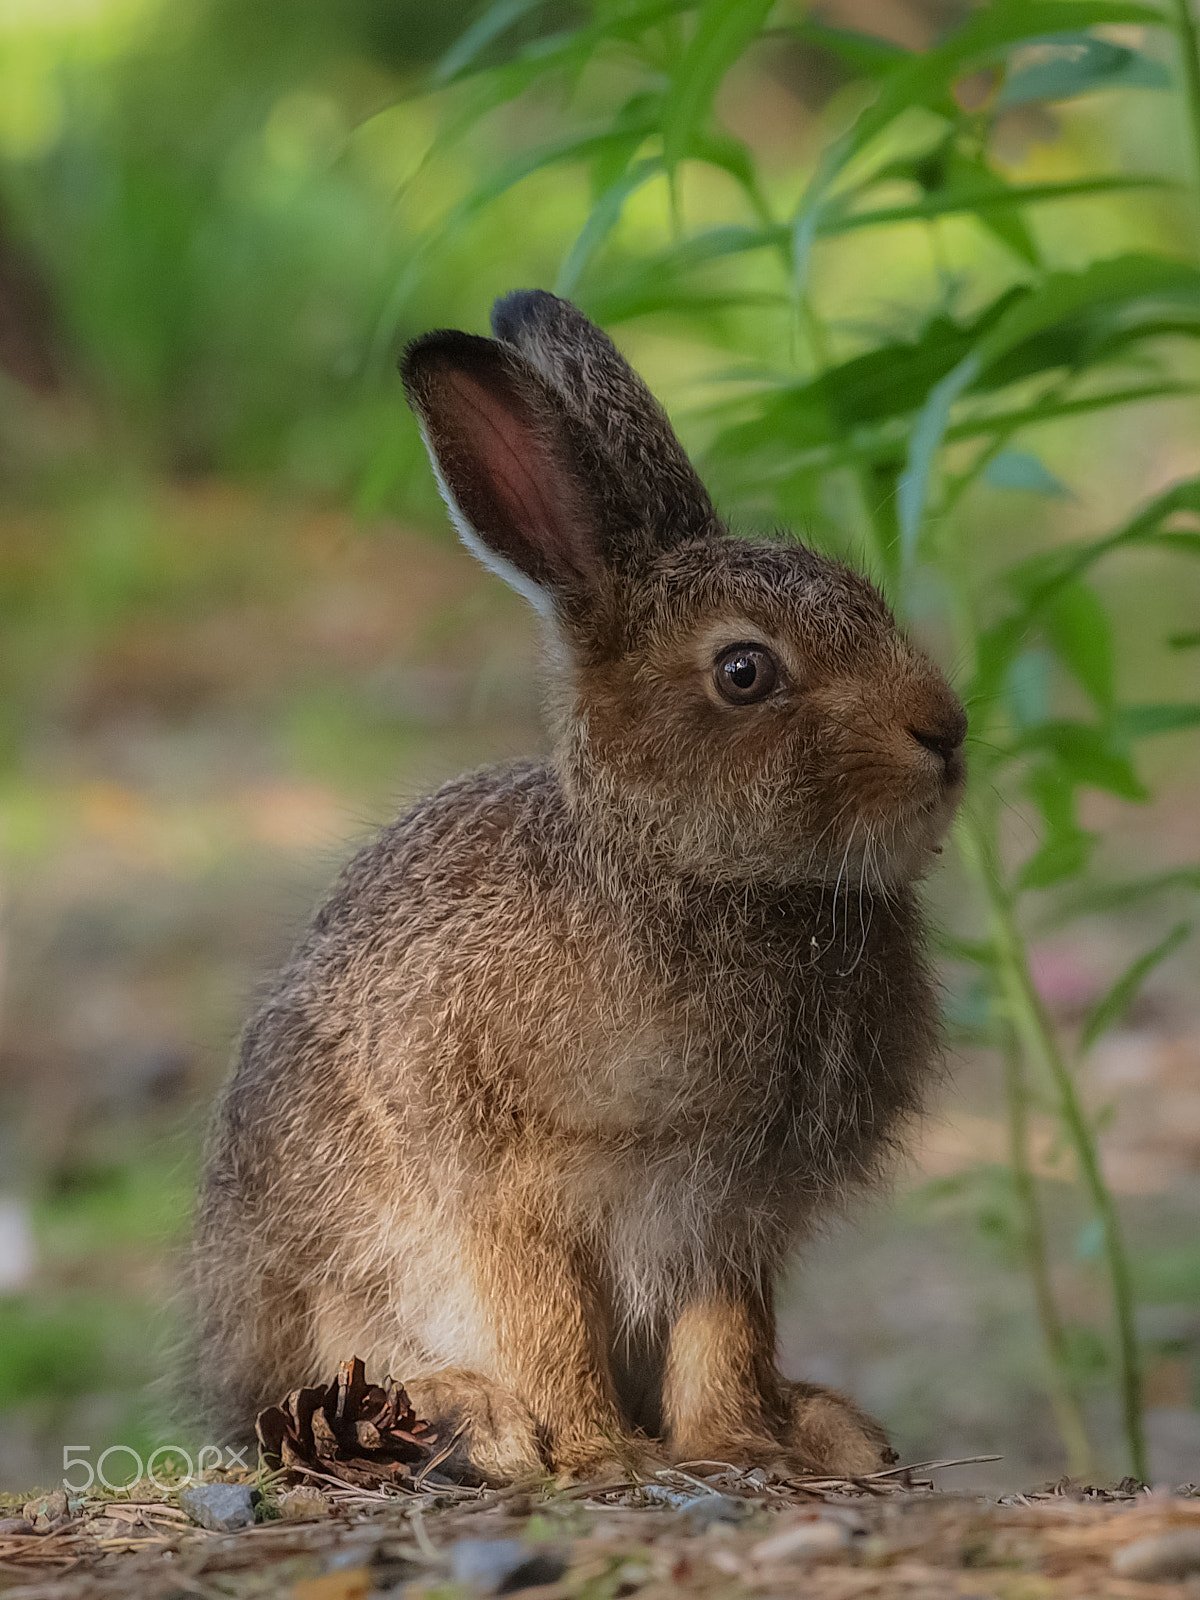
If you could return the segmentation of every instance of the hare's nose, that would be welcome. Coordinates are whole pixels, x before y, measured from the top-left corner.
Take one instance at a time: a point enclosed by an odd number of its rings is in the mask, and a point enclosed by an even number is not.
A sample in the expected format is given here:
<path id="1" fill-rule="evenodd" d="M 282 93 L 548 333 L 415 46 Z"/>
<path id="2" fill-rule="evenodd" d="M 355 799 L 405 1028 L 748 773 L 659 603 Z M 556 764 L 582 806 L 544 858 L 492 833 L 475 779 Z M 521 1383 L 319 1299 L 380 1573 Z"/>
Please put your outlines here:
<path id="1" fill-rule="evenodd" d="M 947 778 L 953 780 L 959 776 L 961 765 L 961 750 L 966 735 L 967 725 L 965 713 L 959 711 L 935 728 L 910 727 L 908 731 L 914 740 L 941 760 Z"/>

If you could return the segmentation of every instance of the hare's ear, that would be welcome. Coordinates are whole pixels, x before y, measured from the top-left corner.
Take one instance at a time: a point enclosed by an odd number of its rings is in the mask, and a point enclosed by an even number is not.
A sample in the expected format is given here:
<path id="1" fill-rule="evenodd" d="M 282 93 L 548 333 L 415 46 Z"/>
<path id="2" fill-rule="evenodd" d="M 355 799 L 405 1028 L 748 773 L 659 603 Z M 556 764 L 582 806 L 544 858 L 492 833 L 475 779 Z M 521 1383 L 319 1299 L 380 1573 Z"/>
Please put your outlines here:
<path id="1" fill-rule="evenodd" d="M 708 495 L 660 405 L 606 335 L 569 302 L 542 290 L 511 292 L 496 302 L 491 314 L 492 332 L 532 363 L 594 439 L 612 467 L 614 482 L 621 486 L 627 501 L 629 523 L 657 550 L 721 529 Z"/>
<path id="2" fill-rule="evenodd" d="M 475 553 L 543 611 L 551 609 L 556 598 L 592 588 L 601 566 L 595 491 L 580 463 L 576 429 L 540 375 L 515 351 L 492 340 L 454 331 L 439 331 L 420 337 L 406 351 L 400 367 L 407 396 L 417 416 L 447 507 L 465 542 Z"/>

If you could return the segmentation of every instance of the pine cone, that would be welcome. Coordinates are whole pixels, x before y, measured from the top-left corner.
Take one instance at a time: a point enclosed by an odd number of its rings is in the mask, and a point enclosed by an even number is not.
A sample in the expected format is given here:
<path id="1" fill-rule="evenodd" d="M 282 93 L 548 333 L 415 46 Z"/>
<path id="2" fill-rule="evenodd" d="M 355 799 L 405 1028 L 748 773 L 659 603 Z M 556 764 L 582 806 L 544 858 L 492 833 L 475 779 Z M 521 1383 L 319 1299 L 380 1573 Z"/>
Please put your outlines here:
<path id="1" fill-rule="evenodd" d="M 404 1388 L 388 1376 L 383 1386 L 366 1383 L 364 1363 L 356 1357 L 339 1365 L 337 1379 L 327 1387 L 296 1388 L 278 1405 L 260 1412 L 254 1426 L 266 1464 L 301 1476 L 310 1471 L 334 1477 L 361 1487 L 400 1481 L 411 1476 L 410 1466 L 427 1459 L 436 1438 L 426 1423 L 417 1419 Z"/>

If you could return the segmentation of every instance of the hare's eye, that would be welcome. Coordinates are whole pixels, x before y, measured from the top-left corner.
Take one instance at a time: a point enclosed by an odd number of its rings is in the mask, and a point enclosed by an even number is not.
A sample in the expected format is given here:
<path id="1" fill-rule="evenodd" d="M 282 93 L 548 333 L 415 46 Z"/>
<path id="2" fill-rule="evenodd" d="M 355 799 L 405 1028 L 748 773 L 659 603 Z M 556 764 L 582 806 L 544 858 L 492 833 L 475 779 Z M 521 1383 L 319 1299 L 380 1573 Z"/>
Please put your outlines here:
<path id="1" fill-rule="evenodd" d="M 714 680 L 719 693 L 732 704 L 743 705 L 761 701 L 775 688 L 779 674 L 775 660 L 766 649 L 759 645 L 739 644 L 727 648 L 718 656 L 714 671 Z"/>

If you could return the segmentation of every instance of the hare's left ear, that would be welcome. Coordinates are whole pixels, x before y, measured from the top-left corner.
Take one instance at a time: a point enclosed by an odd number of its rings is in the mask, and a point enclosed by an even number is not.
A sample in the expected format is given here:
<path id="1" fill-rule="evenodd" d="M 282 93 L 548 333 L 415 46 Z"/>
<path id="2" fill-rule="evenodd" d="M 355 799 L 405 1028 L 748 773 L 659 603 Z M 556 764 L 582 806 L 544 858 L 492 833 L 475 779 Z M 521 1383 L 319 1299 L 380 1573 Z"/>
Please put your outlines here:
<path id="1" fill-rule="evenodd" d="M 477 555 L 545 612 L 570 595 L 582 595 L 594 587 L 602 568 L 603 490 L 579 427 L 538 372 L 516 350 L 492 340 L 454 331 L 439 331 L 416 340 L 405 353 L 400 367 L 408 399 L 417 415 L 446 503 L 464 541 Z"/>

